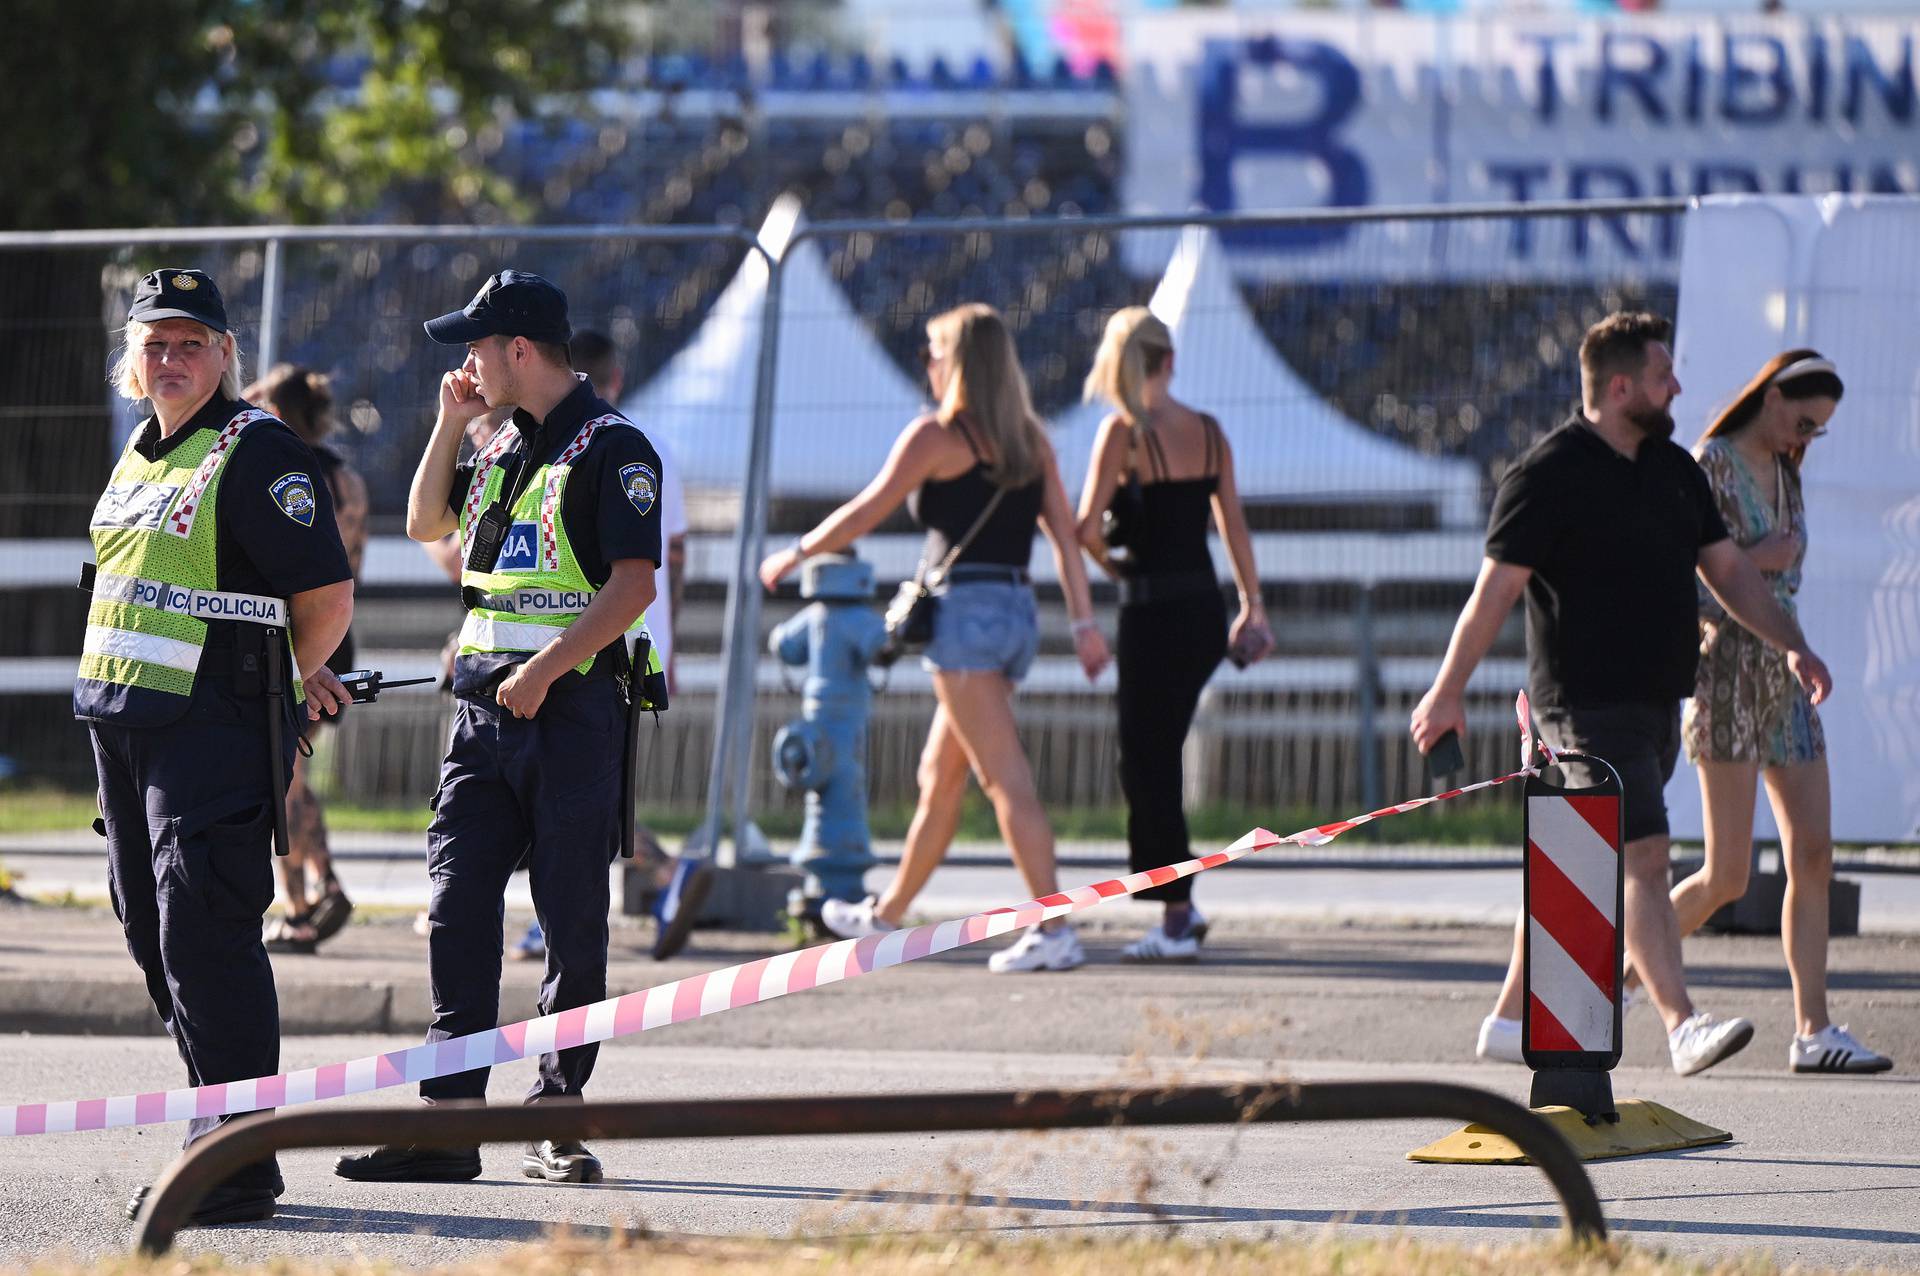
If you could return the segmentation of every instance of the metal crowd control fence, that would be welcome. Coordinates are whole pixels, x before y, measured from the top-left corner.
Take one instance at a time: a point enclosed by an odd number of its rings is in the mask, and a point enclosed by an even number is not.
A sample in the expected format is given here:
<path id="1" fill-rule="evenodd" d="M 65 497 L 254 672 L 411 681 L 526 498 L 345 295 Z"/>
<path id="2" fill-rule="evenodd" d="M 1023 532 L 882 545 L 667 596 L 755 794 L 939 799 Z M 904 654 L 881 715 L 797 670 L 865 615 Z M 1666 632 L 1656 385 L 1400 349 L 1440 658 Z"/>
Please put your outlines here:
<path id="1" fill-rule="evenodd" d="M 1512 1140 L 1550 1180 L 1574 1239 L 1599 1243 L 1608 1235 L 1603 1210 L 1586 1171 L 1566 1141 L 1540 1117 L 1506 1098 L 1470 1086 L 1420 1081 L 1294 1083 L 1274 1081 L 1251 1084 L 640 1102 L 495 1107 L 447 1104 L 426 1108 L 309 1108 L 234 1121 L 188 1150 L 157 1181 L 141 1213 L 136 1248 L 147 1255 L 164 1254 L 205 1193 L 239 1168 L 283 1150 L 392 1143 L 443 1146 L 546 1139 L 669 1139 L 806 1136 L 892 1133 L 1444 1118 L 1480 1124 Z"/>
<path id="2" fill-rule="evenodd" d="M 1255 807 L 1379 805 L 1421 774 L 1396 724 L 1425 684 L 1476 566 L 1486 495 L 1503 459 L 1559 420 L 1574 395 L 1574 347 L 1584 323 L 1619 304 L 1671 309 L 1674 289 L 1660 264 L 1590 276 L 1559 261 L 1595 236 L 1627 235 L 1672 252 L 1683 200 L 1653 200 L 1215 215 L 802 223 L 779 205 L 758 234 L 735 227 L 292 227 L 0 234 L 0 276 L 62 303 L 60 314 L 0 321 L 0 335 L 35 341 L 34 385 L 9 384 L 0 408 L 23 480 L 0 493 L 0 530 L 29 552 L 2 556 L 0 588 L 39 590 L 0 650 L 0 738 L 46 742 L 14 761 L 25 779 L 79 786 L 92 776 L 83 736 L 68 729 L 63 693 L 84 620 L 68 563 L 85 554 L 84 519 L 127 418 L 101 387 L 111 328 L 141 270 L 189 257 L 219 277 L 243 336 L 255 333 L 259 367 L 283 358 L 332 372 L 348 451 L 375 491 L 374 516 L 391 530 L 430 417 L 440 364 L 423 349 L 418 319 L 457 304 L 503 261 L 549 272 L 568 287 L 581 321 L 610 331 L 634 383 L 621 400 L 648 429 L 700 450 L 709 468 L 693 506 L 682 709 L 662 739 L 674 778 L 647 794 L 666 808 L 704 810 L 711 829 L 732 830 L 779 798 L 761 756 L 782 692 L 763 659 L 763 598 L 752 573 L 771 535 L 801 531 L 863 483 L 924 397 L 914 356 L 926 319 L 961 300 L 988 300 L 1008 315 L 1073 499 L 1100 412 L 1078 404 L 1078 387 L 1108 313 L 1157 295 L 1180 312 L 1177 394 L 1219 416 L 1232 436 L 1281 658 L 1243 675 L 1225 671 L 1208 690 L 1186 757 L 1190 801 Z M 1044 798 L 1053 806 L 1114 803 L 1111 707 L 1080 680 L 1065 647 L 1050 555 L 1037 553 L 1046 645 L 1021 709 Z M 376 655 L 423 664 L 458 615 L 416 549 L 388 535 L 372 543 L 362 612 Z M 397 702 L 347 724 L 317 780 L 385 802 L 422 800 L 435 769 L 394 762 L 444 732 L 434 708 Z M 928 700 L 918 670 L 898 670 L 873 735 L 875 802 L 908 802 Z M 1223 265 L 1220 237 L 1354 229 L 1347 246 L 1318 248 L 1301 279 L 1243 281 Z M 897 521 L 861 543 L 885 581 L 912 573 L 918 543 Z M 1474 722 L 1497 726 L 1520 665 L 1507 654 L 1489 663 Z M 1436 270 L 1411 278 L 1381 241 L 1428 236 Z M 1484 771 L 1508 748 L 1493 730 L 1476 732 L 1471 766 Z M 1322 452 L 1335 434 L 1353 454 Z M 1167 263 L 1157 283 L 1141 264 Z"/>
<path id="3" fill-rule="evenodd" d="M 775 313 L 705 315 L 694 295 L 736 272 L 743 260 L 766 258 L 758 239 L 744 228 L 717 226 L 367 226 L 155 229 L 0 233 L 0 252 L 27 248 L 45 255 L 36 267 L 17 267 L 44 283 L 74 275 L 74 288 L 55 290 L 78 310 L 32 320 L 36 330 L 67 329 L 101 347 L 144 270 L 190 259 L 221 281 L 233 324 L 255 347 L 242 350 L 250 376 L 285 359 L 331 373 L 339 418 L 377 501 L 397 512 L 433 409 L 440 374 L 458 360 L 422 350 L 421 319 L 461 305 L 490 273 L 506 262 L 565 281 L 579 326 L 607 329 L 627 367 L 643 368 L 697 325 L 772 323 Z M 76 533 L 131 419 L 101 391 L 91 402 L 48 403 L 65 384 L 101 385 L 91 374 L 55 380 L 13 392 L 51 415 L 97 420 L 100 427 L 28 452 L 41 475 L 27 501 L 67 500 Z M 52 669 L 30 649 L 23 668 L 0 673 L 0 691 L 45 690 L 71 678 L 71 666 Z M 57 576 L 36 568 L 24 584 L 70 584 L 88 547 L 78 538 L 39 545 L 64 551 Z M 726 519 L 739 528 L 730 575 L 749 579 L 758 559 L 741 558 L 761 543 L 751 516 Z M 82 456 L 87 472 L 64 481 L 53 477 L 62 451 Z M 71 588 L 50 594 L 57 607 L 76 608 Z M 743 374 L 757 394 L 768 384 L 759 369 Z M 740 591 L 730 593 L 727 630 L 734 630 Z M 764 431 L 765 404 L 754 402 L 751 415 Z M 751 486 L 738 495 L 749 512 L 756 504 Z M 712 776 L 706 790 L 717 803 L 723 786 Z M 64 627 L 80 634 L 77 610 Z M 0 585 L 19 587 L 11 571 Z"/>
<path id="4" fill-rule="evenodd" d="M 757 411 L 743 537 L 763 537 L 774 505 L 786 531 L 799 532 L 875 471 L 913 407 L 891 384 L 912 361 L 926 320 L 963 301 L 998 305 L 1015 333 L 1039 410 L 1050 419 L 1071 502 L 1102 411 L 1073 406 L 1092 346 L 1112 310 L 1150 299 L 1175 330 L 1178 393 L 1199 408 L 1219 412 L 1231 435 L 1234 414 L 1260 412 L 1355 442 L 1357 460 L 1322 473 L 1338 490 L 1329 501 L 1272 500 L 1266 525 L 1278 530 L 1303 517 L 1320 527 L 1368 526 L 1404 539 L 1386 565 L 1363 544 L 1336 578 L 1352 590 L 1355 740 L 1352 761 L 1359 801 L 1372 808 L 1388 798 L 1381 736 L 1385 693 L 1375 600 L 1389 582 L 1468 582 L 1476 571 L 1486 475 L 1473 462 L 1440 458 L 1442 446 L 1473 435 L 1483 422 L 1482 392 L 1506 405 L 1478 458 L 1490 467 L 1563 419 L 1577 397 L 1574 354 L 1584 327 L 1610 309 L 1636 304 L 1672 309 L 1659 281 L 1639 278 L 1607 287 L 1522 289 L 1516 322 L 1532 371 L 1517 395 L 1510 369 L 1468 373 L 1483 357 L 1458 326 L 1485 307 L 1488 289 L 1477 277 L 1464 313 L 1457 286 L 1437 305 L 1417 286 L 1402 299 L 1433 314 L 1425 348 L 1402 354 L 1390 376 L 1454 375 L 1453 383 L 1422 387 L 1426 403 L 1383 405 L 1377 377 L 1354 393 L 1376 397 L 1335 406 L 1375 427 L 1375 437 L 1325 404 L 1326 390 L 1294 373 L 1294 363 L 1343 358 L 1349 317 L 1333 321 L 1317 346 L 1291 330 L 1319 327 L 1315 293 L 1289 294 L 1281 307 L 1253 308 L 1220 256 L 1220 236 L 1390 224 L 1433 229 L 1455 272 L 1510 258 L 1513 228 L 1568 221 L 1573 245 L 1585 243 L 1590 219 L 1622 238 L 1629 218 L 1664 221 L 1665 231 L 1644 236 L 1677 245 L 1683 199 L 1330 210 L 1291 213 L 1002 219 L 836 221 L 807 226 L 776 208 L 772 262 L 761 348 Z M 726 676 L 711 774 L 727 787 L 737 850 L 753 786 L 760 596 L 744 574 L 729 582 Z M 843 333 L 853 313 L 867 314 L 893 364 L 866 362 L 875 385 L 818 373 L 816 355 L 844 344 L 827 340 L 790 351 L 809 332 Z M 804 471 L 783 503 L 769 480 L 807 467 L 813 438 L 842 457 L 865 449 L 871 466 L 832 500 L 808 504 Z M 1275 430 L 1262 453 L 1237 443 L 1241 496 L 1250 502 L 1281 494 L 1247 482 L 1249 473 L 1279 474 L 1293 443 Z M 1151 295 L 1118 264 L 1127 257 L 1169 263 Z M 1419 553 L 1415 535 L 1437 540 L 1450 532 L 1449 562 Z M 1393 786 L 1419 773 L 1418 759 L 1402 748 Z M 1416 647 L 1431 664 L 1446 643 L 1443 631 Z M 879 566 L 881 579 L 899 579 L 912 569 L 904 562 Z M 1036 553 L 1036 580 L 1052 576 L 1044 552 Z M 1052 239 L 1051 252 L 1021 252 L 1021 245 Z M 860 549 L 868 558 L 886 553 L 871 537 Z M 1310 585 L 1328 581 L 1318 564 L 1303 577 Z M 738 561 L 755 561 L 763 547 L 755 544 Z"/>

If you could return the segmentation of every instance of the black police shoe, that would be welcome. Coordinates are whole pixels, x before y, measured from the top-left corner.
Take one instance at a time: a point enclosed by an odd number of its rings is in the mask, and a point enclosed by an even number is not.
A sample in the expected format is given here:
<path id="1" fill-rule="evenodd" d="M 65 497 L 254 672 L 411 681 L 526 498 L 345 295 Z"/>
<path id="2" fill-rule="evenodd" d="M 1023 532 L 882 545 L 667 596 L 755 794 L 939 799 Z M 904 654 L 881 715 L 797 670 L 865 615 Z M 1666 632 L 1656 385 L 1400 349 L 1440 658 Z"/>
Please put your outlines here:
<path id="1" fill-rule="evenodd" d="M 276 1191 L 262 1187 L 240 1187 L 224 1184 L 212 1189 L 203 1197 L 187 1220 L 186 1226 L 193 1227 L 266 1220 L 274 1217 Z M 136 1190 L 126 1207 L 126 1217 L 131 1221 L 136 1221 L 151 1190 L 150 1186 L 142 1186 Z"/>
<path id="2" fill-rule="evenodd" d="M 579 1142 L 547 1140 L 529 1144 L 523 1156 L 522 1169 L 526 1177 L 544 1179 L 551 1182 L 599 1183 L 605 1178 L 602 1163 Z"/>
<path id="3" fill-rule="evenodd" d="M 410 1145 L 393 1145 L 378 1148 L 369 1153 L 343 1156 L 336 1161 L 334 1172 L 339 1177 L 359 1181 L 460 1182 L 477 1178 L 482 1172 L 481 1160 L 477 1147 L 446 1149 L 421 1147 Z"/>

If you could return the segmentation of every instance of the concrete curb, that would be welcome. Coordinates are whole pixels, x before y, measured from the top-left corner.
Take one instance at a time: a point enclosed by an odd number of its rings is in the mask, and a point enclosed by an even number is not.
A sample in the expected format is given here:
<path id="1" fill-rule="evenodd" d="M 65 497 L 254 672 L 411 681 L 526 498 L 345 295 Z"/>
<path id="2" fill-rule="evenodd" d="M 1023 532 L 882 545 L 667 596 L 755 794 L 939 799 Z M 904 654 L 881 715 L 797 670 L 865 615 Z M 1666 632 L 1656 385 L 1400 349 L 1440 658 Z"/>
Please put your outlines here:
<path id="1" fill-rule="evenodd" d="M 46 981 L 0 976 L 0 1023 L 10 1032 L 114 1036 L 154 1036 L 165 1035 L 142 982 L 80 977 Z M 424 979 L 418 982 L 285 982 L 278 989 L 282 1036 L 357 1035 L 415 1035 L 423 1033 L 431 1018 L 430 992 Z M 502 988 L 500 1022 L 512 1023 L 538 1014 L 534 994 L 524 989 Z"/>

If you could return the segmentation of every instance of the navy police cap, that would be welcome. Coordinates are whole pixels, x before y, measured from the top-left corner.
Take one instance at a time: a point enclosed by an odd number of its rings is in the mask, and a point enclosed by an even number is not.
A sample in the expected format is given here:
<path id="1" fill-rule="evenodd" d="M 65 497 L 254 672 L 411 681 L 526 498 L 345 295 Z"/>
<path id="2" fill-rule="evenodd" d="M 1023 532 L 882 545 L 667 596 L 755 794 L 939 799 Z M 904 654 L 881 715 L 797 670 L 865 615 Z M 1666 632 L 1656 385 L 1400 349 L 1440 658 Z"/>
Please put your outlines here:
<path id="1" fill-rule="evenodd" d="M 138 282 L 128 316 L 129 321 L 154 322 L 165 319 L 184 319 L 196 321 L 222 335 L 230 329 L 223 299 L 212 278 L 202 271 L 191 269 L 167 268 L 148 273 Z"/>
<path id="2" fill-rule="evenodd" d="M 426 334 L 437 343 L 459 346 L 487 336 L 522 336 L 535 341 L 564 345 L 571 339 L 566 297 L 560 289 L 538 274 L 508 269 L 491 276 L 465 308 L 424 322 Z"/>

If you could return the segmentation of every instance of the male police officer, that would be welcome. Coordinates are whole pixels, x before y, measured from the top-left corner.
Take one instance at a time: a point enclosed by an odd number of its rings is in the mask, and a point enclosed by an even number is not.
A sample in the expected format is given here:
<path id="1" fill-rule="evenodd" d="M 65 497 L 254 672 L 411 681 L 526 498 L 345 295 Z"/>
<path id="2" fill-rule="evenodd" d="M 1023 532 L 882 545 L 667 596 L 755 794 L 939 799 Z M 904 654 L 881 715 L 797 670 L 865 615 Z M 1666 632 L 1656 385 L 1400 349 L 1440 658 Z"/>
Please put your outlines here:
<path id="1" fill-rule="evenodd" d="M 149 401 L 153 412 L 133 433 L 89 522 L 98 567 L 73 701 L 76 716 L 90 724 L 114 906 L 151 997 L 196 1086 L 272 1075 L 280 1071 L 277 1000 L 260 921 L 274 894 L 270 852 L 301 721 L 346 704 L 346 692 L 324 665 L 352 619 L 352 580 L 326 488 L 309 450 L 283 423 L 239 400 L 239 352 L 215 281 L 197 270 L 165 269 L 145 275 L 136 289 L 114 382 L 125 398 Z M 238 1172 L 202 1200 L 195 1224 L 270 1218 L 283 1184 L 271 1157 Z M 188 1125 L 188 1144 L 213 1131 L 226 1118 L 198 1117 Z"/>
<path id="2" fill-rule="evenodd" d="M 458 532 L 463 555 L 462 594 L 468 610 L 455 663 L 456 720 L 429 833 L 431 986 L 435 1014 L 429 1042 L 496 1028 L 502 947 L 502 901 L 508 877 L 524 859 L 548 948 L 539 1007 L 544 1015 L 604 999 L 608 945 L 609 867 L 616 841 L 626 708 L 621 677 L 655 591 L 654 574 L 661 557 L 658 456 L 638 429 L 615 412 L 569 365 L 567 300 L 557 287 L 537 275 L 507 269 L 491 277 L 468 306 L 424 325 L 435 342 L 466 345 L 465 362 L 442 378 L 436 425 L 409 492 L 407 532 L 424 543 Z M 480 1174 L 478 1150 L 392 1146 L 339 1160 L 337 1174 L 359 1180 L 458 1181 Z M 594 1066 L 596 1044 L 545 1054 L 528 1101 L 579 1099 Z M 522 1172 L 551 1181 L 599 1182 L 601 1164 L 579 1143 L 543 1141 L 528 1146 Z M 516 405 L 512 418 L 466 466 L 455 461 L 469 419 L 504 405 Z M 426 1101 L 484 1098 L 489 1070 L 481 1068 L 421 1084 Z"/>

